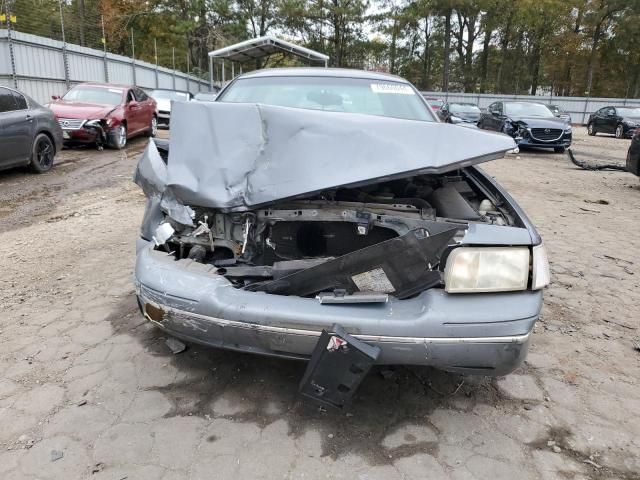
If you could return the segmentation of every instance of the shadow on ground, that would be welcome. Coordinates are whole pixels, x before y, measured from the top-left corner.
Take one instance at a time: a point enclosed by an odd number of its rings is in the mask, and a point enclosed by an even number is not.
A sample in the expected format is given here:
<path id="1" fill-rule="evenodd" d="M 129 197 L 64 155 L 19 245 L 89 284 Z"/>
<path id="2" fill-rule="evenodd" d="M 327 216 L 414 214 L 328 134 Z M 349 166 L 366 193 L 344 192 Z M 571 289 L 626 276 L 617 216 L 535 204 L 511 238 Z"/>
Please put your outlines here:
<path id="1" fill-rule="evenodd" d="M 287 420 L 290 435 L 297 438 L 310 429 L 321 432 L 323 440 L 323 455 L 335 458 L 351 453 L 367 458 L 371 464 L 385 464 L 421 451 L 437 455 L 438 442 L 421 442 L 414 438 L 404 438 L 408 443 L 397 448 L 386 448 L 381 443 L 389 432 L 406 423 L 424 425 L 437 432 L 437 428 L 429 423 L 428 417 L 437 408 L 471 409 L 475 403 L 483 401 L 494 403 L 500 400 L 491 379 L 486 377 L 466 377 L 421 367 L 375 367 L 365 379 L 349 407 L 342 411 L 322 407 L 298 394 L 298 385 L 307 363 L 215 349 L 189 344 L 187 350 L 177 355 L 172 354 L 165 343 L 167 335 L 158 328 L 148 328 L 139 311 L 134 296 L 129 296 L 109 319 L 116 332 L 132 335 L 162 363 L 169 363 L 177 368 L 186 380 L 149 389 L 161 392 L 174 405 L 167 417 L 191 415 L 212 418 L 225 418 L 237 422 L 248 422 L 263 427 L 279 419 Z M 221 411 L 214 407 L 220 399 L 224 407 Z"/>

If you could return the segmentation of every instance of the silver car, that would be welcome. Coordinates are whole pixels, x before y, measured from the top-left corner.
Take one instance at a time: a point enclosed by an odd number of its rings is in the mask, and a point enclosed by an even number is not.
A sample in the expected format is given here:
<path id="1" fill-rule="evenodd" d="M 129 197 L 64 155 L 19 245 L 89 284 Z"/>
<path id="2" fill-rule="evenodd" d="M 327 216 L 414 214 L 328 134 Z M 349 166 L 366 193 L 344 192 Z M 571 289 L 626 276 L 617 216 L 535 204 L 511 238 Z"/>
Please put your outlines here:
<path id="1" fill-rule="evenodd" d="M 170 142 L 151 143 L 139 162 L 135 177 L 148 199 L 137 249 L 135 284 L 141 312 L 150 321 L 176 337 L 209 346 L 296 359 L 309 359 L 323 331 L 330 332 L 336 325 L 355 338 L 380 349 L 375 363 L 427 365 L 450 371 L 491 375 L 511 373 L 523 360 L 542 304 L 542 289 L 550 281 L 546 255 L 537 231 L 509 194 L 475 164 L 503 157 L 516 144 L 506 135 L 441 123 L 412 84 L 398 77 L 356 70 L 295 68 L 257 71 L 233 79 L 212 103 L 175 103 Z"/>
<path id="2" fill-rule="evenodd" d="M 62 131 L 51 110 L 47 109 L 19 91 L 5 87 L 0 87 L 0 152 L 0 169 L 24 166 L 30 166 L 32 170 L 38 173 L 44 173 L 52 168 L 55 156 L 62 148 Z"/>
<path id="3" fill-rule="evenodd" d="M 165 89 L 156 89 L 151 91 L 149 95 L 156 101 L 158 112 L 158 126 L 165 126 L 169 127 L 172 105 L 172 101 L 191 101 L 193 97 L 190 92 Z"/>

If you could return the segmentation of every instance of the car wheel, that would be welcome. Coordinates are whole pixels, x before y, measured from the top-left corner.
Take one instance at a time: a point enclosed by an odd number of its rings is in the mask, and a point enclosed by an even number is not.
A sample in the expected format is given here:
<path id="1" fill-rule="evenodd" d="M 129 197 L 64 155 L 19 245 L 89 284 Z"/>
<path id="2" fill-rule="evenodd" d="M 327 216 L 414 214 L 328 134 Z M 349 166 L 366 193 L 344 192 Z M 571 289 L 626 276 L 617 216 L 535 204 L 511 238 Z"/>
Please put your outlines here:
<path id="1" fill-rule="evenodd" d="M 619 124 L 616 128 L 615 133 L 615 137 L 619 139 L 623 138 L 624 134 L 623 124 Z"/>
<path id="2" fill-rule="evenodd" d="M 151 121 L 151 125 L 150 128 L 147 133 L 149 137 L 155 137 L 157 136 L 158 128 L 158 124 L 157 117 L 153 116 Z"/>
<path id="3" fill-rule="evenodd" d="M 127 130 L 125 125 L 122 124 L 110 132 L 110 146 L 118 150 L 120 150 L 126 147 L 127 139 Z"/>
<path id="4" fill-rule="evenodd" d="M 594 123 L 589 123 L 587 128 L 588 134 L 588 135 L 593 136 L 595 136 L 597 132 L 593 124 Z"/>
<path id="5" fill-rule="evenodd" d="M 30 166 L 33 171 L 39 173 L 43 173 L 49 171 L 53 165 L 55 153 L 55 148 L 50 138 L 45 133 L 41 133 L 36 136 L 33 146 Z"/>
<path id="6" fill-rule="evenodd" d="M 565 151 L 565 147 L 554 147 L 554 152 L 557 153 L 564 153 Z"/>

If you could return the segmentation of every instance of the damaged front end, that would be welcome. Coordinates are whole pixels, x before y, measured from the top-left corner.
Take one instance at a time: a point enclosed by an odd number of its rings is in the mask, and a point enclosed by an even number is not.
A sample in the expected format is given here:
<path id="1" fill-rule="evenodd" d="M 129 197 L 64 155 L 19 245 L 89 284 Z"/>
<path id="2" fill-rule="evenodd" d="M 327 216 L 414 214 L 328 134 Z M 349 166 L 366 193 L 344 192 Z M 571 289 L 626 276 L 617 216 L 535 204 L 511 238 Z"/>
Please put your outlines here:
<path id="1" fill-rule="evenodd" d="M 322 331 L 337 323 L 357 339 L 381 348 L 377 363 L 429 364 L 450 370 L 499 374 L 512 370 L 522 360 L 530 332 L 540 310 L 540 292 L 530 290 L 530 249 L 540 239 L 517 206 L 488 177 L 469 165 L 501 156 L 515 145 L 505 136 L 467 129 L 464 134 L 449 125 L 251 105 L 176 105 L 175 119 L 187 114 L 192 122 L 176 122 L 170 145 L 151 142 L 139 163 L 135 179 L 147 196 L 136 270 L 138 296 L 145 316 L 176 336 L 209 345 L 308 360 Z M 494 293 L 455 296 L 444 293 L 448 256 L 459 247 L 498 246 L 524 253 L 526 264 L 515 273 L 507 267 L 505 275 L 520 276 L 519 291 L 501 299 Z M 207 138 L 196 139 L 186 126 L 195 124 L 207 125 Z M 479 148 L 460 146 L 460 134 L 485 143 Z M 353 149 L 353 136 L 360 137 L 359 149 Z M 451 128 L 451 142 L 443 141 Z"/>

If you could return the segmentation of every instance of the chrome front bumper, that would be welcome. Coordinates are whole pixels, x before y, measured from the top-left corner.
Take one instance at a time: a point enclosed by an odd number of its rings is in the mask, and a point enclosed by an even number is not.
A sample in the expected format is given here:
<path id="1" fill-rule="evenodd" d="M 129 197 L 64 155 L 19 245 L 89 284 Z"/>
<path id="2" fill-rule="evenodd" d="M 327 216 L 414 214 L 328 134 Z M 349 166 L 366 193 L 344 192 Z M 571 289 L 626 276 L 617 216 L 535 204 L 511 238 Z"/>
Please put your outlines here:
<path id="1" fill-rule="evenodd" d="M 176 261 L 164 254 L 142 247 L 138 252 L 136 271 L 136 291 L 141 311 L 146 318 L 170 334 L 188 341 L 214 347 L 266 355 L 305 360 L 309 358 L 323 329 L 329 330 L 334 323 L 341 324 L 350 335 L 382 349 L 377 363 L 433 366 L 444 370 L 491 375 L 503 375 L 517 368 L 526 356 L 531 333 L 541 305 L 541 294 L 537 292 L 519 292 L 503 294 L 449 295 L 438 289 L 431 289 L 414 298 L 400 301 L 394 299 L 384 305 L 322 305 L 314 299 L 254 293 L 236 289 L 222 277 L 215 275 L 208 266 L 189 261 Z"/>

